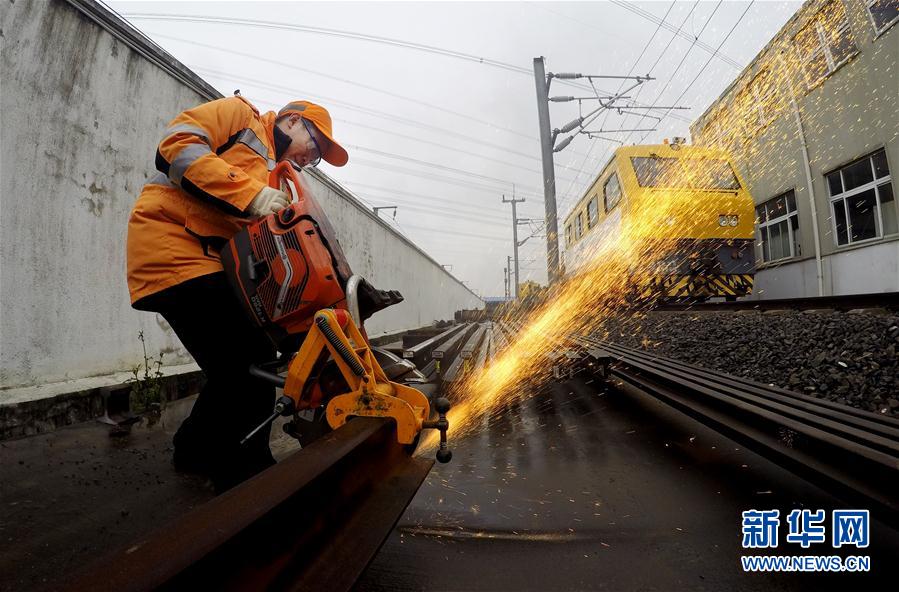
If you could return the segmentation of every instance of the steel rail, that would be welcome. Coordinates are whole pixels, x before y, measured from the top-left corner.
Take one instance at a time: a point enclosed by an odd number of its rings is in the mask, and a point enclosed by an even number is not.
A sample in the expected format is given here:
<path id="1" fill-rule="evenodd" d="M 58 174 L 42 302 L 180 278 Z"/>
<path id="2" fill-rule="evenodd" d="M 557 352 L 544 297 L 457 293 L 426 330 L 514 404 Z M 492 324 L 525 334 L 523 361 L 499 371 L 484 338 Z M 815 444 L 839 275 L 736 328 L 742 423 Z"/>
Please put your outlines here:
<path id="1" fill-rule="evenodd" d="M 650 311 L 733 311 L 756 310 L 762 311 L 775 310 L 804 310 L 829 309 L 839 311 L 872 308 L 883 308 L 891 310 L 899 310 L 899 292 L 885 292 L 883 293 L 797 298 L 762 300 L 742 300 L 730 302 L 666 303 L 659 303 L 652 306 Z"/>
<path id="2" fill-rule="evenodd" d="M 719 388 L 736 396 L 765 406 L 801 417 L 807 417 L 813 421 L 830 422 L 835 430 L 845 430 L 849 433 L 855 431 L 859 437 L 884 437 L 889 449 L 899 455 L 899 419 L 795 393 L 746 380 L 741 380 L 721 373 L 705 371 L 698 367 L 681 363 L 675 360 L 608 343 L 597 342 L 598 348 L 621 353 L 648 364 L 653 364 L 685 379 L 710 388 Z"/>
<path id="3" fill-rule="evenodd" d="M 378 551 L 429 472 L 434 461 L 411 456 L 397 441 L 392 421 L 386 419 L 356 418 L 267 470 L 87 569 L 68 583 L 67 590 L 110 590 L 123 591 L 170 590 L 349 590 Z"/>
<path id="4" fill-rule="evenodd" d="M 577 336 L 574 340 L 591 359 L 608 363 L 608 376 L 618 388 L 626 392 L 638 391 L 652 396 L 840 497 L 872 510 L 872 515 L 895 526 L 899 524 L 899 500 L 895 493 L 899 488 L 899 434 L 893 418 L 880 418 L 875 415 L 832 403 L 816 407 L 800 396 L 786 397 L 780 392 L 766 392 L 759 384 L 747 385 L 746 381 L 730 379 L 719 373 L 705 373 L 696 367 L 688 367 L 676 361 Z"/>
<path id="5" fill-rule="evenodd" d="M 465 343 L 458 352 L 454 360 L 443 374 L 442 378 L 444 383 L 450 383 L 460 379 L 465 373 L 467 367 L 472 367 L 476 361 L 476 356 L 481 349 L 486 349 L 487 344 L 484 338 L 487 333 L 487 326 L 484 324 L 476 324 L 475 329 Z"/>
<path id="6" fill-rule="evenodd" d="M 421 368 L 430 361 L 432 352 L 443 343 L 467 327 L 468 323 L 463 323 L 452 327 L 437 335 L 421 342 L 414 346 L 403 349 L 402 358 L 411 360 L 417 367 Z"/>

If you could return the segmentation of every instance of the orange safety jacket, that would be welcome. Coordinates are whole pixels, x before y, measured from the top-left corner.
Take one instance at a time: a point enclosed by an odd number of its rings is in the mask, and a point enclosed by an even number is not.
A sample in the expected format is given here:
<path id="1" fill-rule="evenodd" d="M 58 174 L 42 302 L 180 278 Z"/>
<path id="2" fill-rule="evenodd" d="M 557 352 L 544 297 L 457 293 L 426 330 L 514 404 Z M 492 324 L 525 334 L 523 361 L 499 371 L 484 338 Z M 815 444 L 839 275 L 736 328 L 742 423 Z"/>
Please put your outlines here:
<path id="1" fill-rule="evenodd" d="M 159 173 L 147 182 L 134 206 L 129 220 L 127 240 L 127 277 L 132 305 L 141 309 L 141 299 L 190 279 L 223 270 L 218 251 L 226 241 L 252 220 L 245 211 L 252 200 L 267 183 L 269 171 L 275 166 L 274 111 L 263 114 L 242 97 L 236 96 L 212 101 L 183 112 L 170 123 L 158 147 L 155 163 Z"/>

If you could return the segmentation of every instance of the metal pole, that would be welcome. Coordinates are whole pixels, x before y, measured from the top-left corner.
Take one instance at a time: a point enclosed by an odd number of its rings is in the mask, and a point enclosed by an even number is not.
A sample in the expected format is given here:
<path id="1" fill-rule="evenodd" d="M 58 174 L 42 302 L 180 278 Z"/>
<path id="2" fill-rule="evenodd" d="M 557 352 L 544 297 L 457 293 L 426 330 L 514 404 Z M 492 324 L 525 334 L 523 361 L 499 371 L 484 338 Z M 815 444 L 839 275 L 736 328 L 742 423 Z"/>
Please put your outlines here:
<path id="1" fill-rule="evenodd" d="M 547 264 L 548 282 L 551 287 L 559 278 L 559 258 L 557 212 L 553 154 L 553 140 L 550 124 L 548 99 L 549 83 L 546 79 L 543 56 L 533 59 L 537 99 L 538 116 L 540 133 L 542 162 L 544 181 L 545 217 L 547 241 Z"/>
<path id="2" fill-rule="evenodd" d="M 782 57 L 780 57 L 780 65 L 784 74 L 783 78 L 788 88 L 791 107 L 797 128 L 802 152 L 802 157 L 811 213 L 813 237 L 815 251 L 817 284 L 818 296 L 824 296 L 825 291 L 824 284 L 824 274 L 821 249 L 816 202 L 807 143 L 800 113 L 790 76 Z"/>
<path id="3" fill-rule="evenodd" d="M 516 204 L 525 201 L 525 199 L 515 199 L 514 194 L 514 184 L 513 187 L 513 196 L 511 200 L 507 200 L 503 194 L 502 203 L 511 203 L 512 207 L 513 242 L 514 264 L 514 290 L 510 288 L 510 293 L 514 293 L 514 297 L 517 299 L 519 295 L 519 290 L 518 286 L 520 281 L 519 274 L 519 254 L 518 250 L 519 246 L 517 229 L 518 225 L 517 211 Z M 511 283 L 511 275 L 510 280 Z"/>
<path id="4" fill-rule="evenodd" d="M 509 285 L 508 280 L 509 282 L 508 273 L 508 268 L 504 266 L 503 272 L 504 270 L 504 298 L 508 300 L 509 290 Z"/>
<path id="5" fill-rule="evenodd" d="M 512 287 L 511 289 L 512 275 L 511 256 L 507 256 L 507 275 L 508 279 L 507 298 L 512 298 Z"/>
<path id="6" fill-rule="evenodd" d="M 514 296 L 516 300 L 519 298 L 519 285 L 520 281 L 519 276 L 519 252 L 518 235 L 517 231 L 518 223 L 516 207 L 517 200 L 514 199 L 514 191 L 513 194 L 513 198 L 511 202 L 513 223 L 514 259 Z"/>

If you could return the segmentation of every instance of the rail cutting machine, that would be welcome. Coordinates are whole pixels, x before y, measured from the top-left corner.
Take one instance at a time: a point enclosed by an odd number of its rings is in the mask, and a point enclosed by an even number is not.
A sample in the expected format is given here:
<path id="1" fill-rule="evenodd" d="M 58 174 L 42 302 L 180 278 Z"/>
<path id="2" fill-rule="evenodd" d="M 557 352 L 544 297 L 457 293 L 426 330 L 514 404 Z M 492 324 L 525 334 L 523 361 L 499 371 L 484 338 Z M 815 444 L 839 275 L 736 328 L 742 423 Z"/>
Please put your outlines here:
<path id="1" fill-rule="evenodd" d="M 279 416 L 295 415 L 289 426 L 295 426 L 302 411 L 322 412 L 329 429 L 336 429 L 353 417 L 385 417 L 395 420 L 397 440 L 413 451 L 423 429 L 437 429 L 441 433 L 437 461 L 448 462 L 452 456 L 446 444 L 448 401 L 442 398 L 435 401 L 436 420 L 431 418 L 431 403 L 419 389 L 388 379 L 364 333 L 363 321 L 375 312 L 402 301 L 398 292 L 376 290 L 360 276 L 353 275 L 331 225 L 301 175 L 289 161 L 279 163 L 270 174 L 269 184 L 291 195 L 292 203 L 280 212 L 261 218 L 238 232 L 222 250 L 223 266 L 231 284 L 250 318 L 265 331 L 281 353 L 287 353 L 287 375 L 285 379 L 266 366 L 250 368 L 251 373 L 284 389 L 270 417 L 244 439 L 244 443 Z M 284 365 L 283 358 L 272 365 Z"/>

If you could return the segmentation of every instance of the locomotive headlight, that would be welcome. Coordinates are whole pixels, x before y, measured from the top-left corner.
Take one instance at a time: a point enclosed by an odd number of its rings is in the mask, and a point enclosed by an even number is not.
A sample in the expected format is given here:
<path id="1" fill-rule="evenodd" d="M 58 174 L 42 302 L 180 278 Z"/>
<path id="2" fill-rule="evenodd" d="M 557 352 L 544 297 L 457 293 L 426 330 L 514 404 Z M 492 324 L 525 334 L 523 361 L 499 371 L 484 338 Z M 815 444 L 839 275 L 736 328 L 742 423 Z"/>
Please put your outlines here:
<path id="1" fill-rule="evenodd" d="M 723 214 L 718 216 L 718 223 L 720 227 L 736 227 L 739 222 L 739 216 L 735 214 L 729 214 L 725 215 Z"/>

